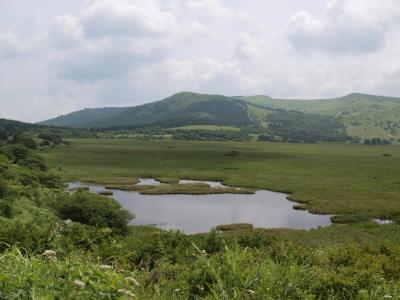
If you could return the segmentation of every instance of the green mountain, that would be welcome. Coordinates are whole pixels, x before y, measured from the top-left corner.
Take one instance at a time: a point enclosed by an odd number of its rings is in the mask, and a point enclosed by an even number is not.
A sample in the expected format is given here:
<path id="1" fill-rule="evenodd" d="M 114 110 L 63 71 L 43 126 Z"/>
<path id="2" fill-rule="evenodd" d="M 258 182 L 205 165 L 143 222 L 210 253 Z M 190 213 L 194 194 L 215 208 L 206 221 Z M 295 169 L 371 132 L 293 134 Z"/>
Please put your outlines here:
<path id="1" fill-rule="evenodd" d="M 168 128 L 191 125 L 218 125 L 231 126 L 250 129 L 259 134 L 265 134 L 267 141 L 270 137 L 279 136 L 283 140 L 297 141 L 316 140 L 343 141 L 349 137 L 358 137 L 362 139 L 376 137 L 396 140 L 400 138 L 400 99 L 394 98 L 361 94 L 351 94 L 342 98 L 314 100 L 292 100 L 274 99 L 267 96 L 233 97 L 183 92 L 156 102 L 133 107 L 86 109 L 45 121 L 40 124 L 79 128 L 141 127 L 146 126 L 155 126 Z"/>
<path id="2" fill-rule="evenodd" d="M 332 116 L 341 121 L 346 128 L 346 132 L 351 136 L 357 136 L 363 139 L 365 138 L 378 137 L 390 139 L 400 139 L 400 98 L 384 97 L 355 93 L 340 98 L 313 100 L 292 100 L 274 99 L 267 96 L 260 96 L 242 97 L 243 100 L 264 107 L 278 109 L 293 110 L 310 113 Z"/>
<path id="3" fill-rule="evenodd" d="M 89 128 L 101 128 L 127 126 L 137 126 L 157 124 L 164 126 L 176 126 L 194 124 L 207 124 L 249 125 L 251 122 L 247 114 L 247 107 L 249 104 L 245 101 L 224 96 L 216 95 L 206 95 L 193 93 L 183 92 L 174 95 L 163 100 L 134 107 L 114 108 L 85 109 L 42 122 L 41 124 L 59 126 Z"/>

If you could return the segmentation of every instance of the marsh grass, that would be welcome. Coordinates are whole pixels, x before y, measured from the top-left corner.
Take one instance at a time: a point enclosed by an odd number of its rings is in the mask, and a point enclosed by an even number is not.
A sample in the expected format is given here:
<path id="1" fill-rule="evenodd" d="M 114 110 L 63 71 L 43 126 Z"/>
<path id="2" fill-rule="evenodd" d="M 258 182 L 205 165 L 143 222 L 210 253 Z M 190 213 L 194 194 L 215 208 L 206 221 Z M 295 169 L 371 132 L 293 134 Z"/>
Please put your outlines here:
<path id="1" fill-rule="evenodd" d="M 106 191 L 100 191 L 99 194 L 101 195 L 108 196 L 112 196 L 113 194 L 113 192 L 108 190 L 104 190 Z"/>
<path id="2" fill-rule="evenodd" d="M 97 184 L 108 185 L 112 185 L 116 184 L 121 185 L 134 185 L 140 182 L 139 178 L 134 176 L 130 177 L 117 177 L 119 176 L 111 177 L 93 177 L 92 176 L 88 177 L 82 178 L 82 181 L 85 182 Z"/>
<path id="3" fill-rule="evenodd" d="M 307 205 L 303 204 L 294 204 L 293 207 L 293 209 L 298 210 L 306 210 L 308 209 Z"/>
<path id="4" fill-rule="evenodd" d="M 240 230 L 249 229 L 253 229 L 253 225 L 252 224 L 242 223 L 235 223 L 237 224 L 232 224 L 220 225 L 216 226 L 216 230 L 225 231 L 231 231 Z"/>
<path id="5" fill-rule="evenodd" d="M 365 222 L 371 221 L 373 220 L 369 217 L 365 215 L 353 214 L 344 214 L 342 215 L 335 215 L 331 216 L 331 219 L 332 223 L 339 224 L 347 224 Z"/>
<path id="6" fill-rule="evenodd" d="M 168 184 L 177 184 L 179 183 L 179 179 L 173 178 L 165 178 L 161 177 L 163 178 L 154 178 L 161 183 Z"/>
<path id="7" fill-rule="evenodd" d="M 142 194 L 154 195 L 175 194 L 188 194 L 195 195 L 218 194 L 253 194 L 256 192 L 251 189 L 241 189 L 226 187 L 228 188 L 210 187 L 209 185 L 202 183 L 194 183 L 190 184 L 176 184 L 153 186 L 142 186 L 137 190 Z"/>
<path id="8" fill-rule="evenodd" d="M 212 194 L 254 194 L 256 190 L 250 189 L 239 188 L 229 187 L 224 188 L 216 187 L 211 187 L 205 183 L 199 183 L 179 184 L 171 183 L 173 184 L 153 185 L 106 185 L 105 188 L 109 190 L 112 189 L 128 191 L 136 191 L 142 194 L 153 195 L 181 194 L 201 195 Z"/>
<path id="9" fill-rule="evenodd" d="M 244 142 L 209 142 L 163 141 L 111 140 L 71 140 L 71 146 L 46 150 L 43 154 L 47 162 L 52 166 L 61 166 L 65 171 L 64 176 L 65 180 L 90 178 L 94 181 L 108 179 L 114 184 L 119 184 L 127 178 L 151 176 L 153 178 L 185 178 L 199 180 L 212 180 L 217 179 L 230 186 L 288 192 L 293 201 L 306 204 L 310 212 L 325 214 L 369 214 L 374 217 L 384 217 L 391 220 L 400 215 L 400 186 L 395 178 L 400 178 L 400 146 L 369 147 L 364 145 L 342 144 L 291 144 Z M 225 155 L 233 150 L 240 152 L 239 156 L 232 157 Z M 386 152 L 392 155 L 389 159 L 381 154 Z"/>

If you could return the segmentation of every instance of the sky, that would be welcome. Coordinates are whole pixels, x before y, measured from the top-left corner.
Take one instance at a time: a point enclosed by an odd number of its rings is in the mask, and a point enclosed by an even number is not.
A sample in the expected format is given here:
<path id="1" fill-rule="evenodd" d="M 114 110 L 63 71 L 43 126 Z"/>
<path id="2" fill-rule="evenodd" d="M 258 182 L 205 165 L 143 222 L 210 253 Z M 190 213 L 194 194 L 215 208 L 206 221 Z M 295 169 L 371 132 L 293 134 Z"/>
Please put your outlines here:
<path id="1" fill-rule="evenodd" d="M 267 95 L 277 98 L 291 98 L 300 99 L 337 97 L 356 92 L 400 97 L 400 0 L 392 0 L 164 0 L 0 0 L 0 117 L 35 122 L 88 107 L 133 106 L 161 99 L 181 91 L 229 95 Z"/>

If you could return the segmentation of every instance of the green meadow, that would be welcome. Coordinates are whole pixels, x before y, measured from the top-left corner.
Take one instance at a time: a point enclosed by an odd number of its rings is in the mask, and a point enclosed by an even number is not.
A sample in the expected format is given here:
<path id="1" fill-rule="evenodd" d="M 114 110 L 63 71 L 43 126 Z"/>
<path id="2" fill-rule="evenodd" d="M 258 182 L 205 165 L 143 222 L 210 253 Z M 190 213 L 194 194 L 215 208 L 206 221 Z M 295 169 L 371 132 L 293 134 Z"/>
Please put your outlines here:
<path id="1" fill-rule="evenodd" d="M 177 179 L 217 180 L 229 185 L 247 188 L 266 189 L 290 193 L 290 198 L 306 205 L 309 210 L 315 213 L 360 215 L 364 216 L 396 219 L 400 217 L 400 146 L 371 146 L 347 144 L 290 144 L 251 142 L 206 142 L 172 141 L 104 140 L 81 140 L 73 139 L 70 146 L 53 148 L 42 153 L 46 161 L 50 166 L 62 168 L 62 174 L 66 180 L 76 179 L 107 184 L 117 184 L 133 182 L 139 177 L 147 177 Z"/>

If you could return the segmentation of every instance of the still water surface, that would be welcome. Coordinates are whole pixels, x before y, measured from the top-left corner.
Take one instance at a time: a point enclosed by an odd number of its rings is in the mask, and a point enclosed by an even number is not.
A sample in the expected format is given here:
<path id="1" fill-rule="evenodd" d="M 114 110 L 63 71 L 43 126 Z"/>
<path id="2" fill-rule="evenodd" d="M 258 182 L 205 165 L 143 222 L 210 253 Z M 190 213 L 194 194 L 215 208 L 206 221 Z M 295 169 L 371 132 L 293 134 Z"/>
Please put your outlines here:
<path id="1" fill-rule="evenodd" d="M 166 230 L 174 229 L 189 233 L 207 232 L 218 224 L 251 223 L 254 227 L 269 228 L 284 228 L 307 229 L 330 225 L 330 215 L 315 215 L 305 211 L 293 209 L 294 202 L 287 200 L 287 194 L 279 193 L 261 189 L 252 195 L 230 194 L 204 195 L 143 195 L 133 191 L 112 190 L 114 193 L 113 197 L 126 209 L 137 215 L 130 224 L 141 225 L 153 225 Z M 99 192 L 104 190 L 104 186 L 79 182 L 70 182 L 68 189 L 73 190 L 80 187 L 89 187 L 91 192 Z M 142 179 L 141 184 L 148 183 L 158 184 L 156 180 Z M 213 186 L 220 186 L 220 183 L 213 183 Z"/>

